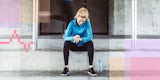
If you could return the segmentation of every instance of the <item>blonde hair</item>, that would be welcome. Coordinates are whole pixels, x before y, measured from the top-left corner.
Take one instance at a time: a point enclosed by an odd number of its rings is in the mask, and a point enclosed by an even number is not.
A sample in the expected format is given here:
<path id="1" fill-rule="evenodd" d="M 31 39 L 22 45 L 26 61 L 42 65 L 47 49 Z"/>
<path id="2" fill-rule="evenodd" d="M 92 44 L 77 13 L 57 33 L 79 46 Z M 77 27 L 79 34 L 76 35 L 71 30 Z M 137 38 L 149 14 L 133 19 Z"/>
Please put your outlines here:
<path id="1" fill-rule="evenodd" d="M 75 20 L 76 19 L 79 17 L 86 18 L 88 21 L 89 19 L 89 14 L 88 9 L 87 9 L 83 7 L 81 7 L 77 12 L 75 16 Z"/>

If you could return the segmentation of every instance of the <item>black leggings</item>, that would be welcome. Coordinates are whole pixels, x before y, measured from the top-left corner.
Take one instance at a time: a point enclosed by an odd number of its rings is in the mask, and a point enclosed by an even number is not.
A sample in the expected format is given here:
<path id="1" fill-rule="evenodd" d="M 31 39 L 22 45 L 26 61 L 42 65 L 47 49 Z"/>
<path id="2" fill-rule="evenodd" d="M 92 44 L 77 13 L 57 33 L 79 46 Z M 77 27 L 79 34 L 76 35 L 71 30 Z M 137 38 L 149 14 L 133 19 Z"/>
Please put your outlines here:
<path id="1" fill-rule="evenodd" d="M 89 63 L 89 65 L 92 65 L 93 61 L 93 60 L 94 54 L 93 56 L 94 52 L 94 48 L 93 43 L 94 42 L 90 41 L 86 43 L 82 46 L 80 46 L 80 47 L 76 45 L 76 44 L 69 41 L 65 41 L 63 50 L 64 58 L 65 65 L 68 65 L 69 54 L 69 50 L 74 51 L 88 51 Z M 78 56 L 77 55 L 77 57 L 78 57 Z"/>

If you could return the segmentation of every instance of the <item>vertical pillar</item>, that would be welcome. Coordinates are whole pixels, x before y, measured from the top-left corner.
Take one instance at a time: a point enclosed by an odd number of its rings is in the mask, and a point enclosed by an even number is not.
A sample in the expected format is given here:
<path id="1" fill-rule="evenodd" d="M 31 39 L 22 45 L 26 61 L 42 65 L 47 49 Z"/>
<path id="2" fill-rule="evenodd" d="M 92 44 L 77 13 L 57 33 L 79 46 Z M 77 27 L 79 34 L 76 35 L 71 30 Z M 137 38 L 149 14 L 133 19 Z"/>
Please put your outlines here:
<path id="1" fill-rule="evenodd" d="M 33 0 L 33 28 L 32 39 L 34 43 L 33 48 L 33 50 L 36 50 L 37 49 L 37 45 L 38 33 L 38 18 L 39 4 L 39 0 Z"/>
<path id="2" fill-rule="evenodd" d="M 132 50 L 135 50 L 136 49 L 136 45 L 137 35 L 137 0 L 132 0 L 132 41 L 131 39 L 132 43 L 131 42 L 132 46 Z"/>

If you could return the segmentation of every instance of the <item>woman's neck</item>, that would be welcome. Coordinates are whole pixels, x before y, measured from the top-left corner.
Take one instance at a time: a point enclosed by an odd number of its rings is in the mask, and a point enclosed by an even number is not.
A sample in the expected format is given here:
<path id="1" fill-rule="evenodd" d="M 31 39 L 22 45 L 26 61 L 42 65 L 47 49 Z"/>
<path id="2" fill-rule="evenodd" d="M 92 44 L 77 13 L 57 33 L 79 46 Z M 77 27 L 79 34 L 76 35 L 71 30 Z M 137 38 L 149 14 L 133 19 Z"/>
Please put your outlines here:
<path id="1" fill-rule="evenodd" d="M 76 23 L 79 27 L 80 26 L 77 21 L 76 19 Z"/>

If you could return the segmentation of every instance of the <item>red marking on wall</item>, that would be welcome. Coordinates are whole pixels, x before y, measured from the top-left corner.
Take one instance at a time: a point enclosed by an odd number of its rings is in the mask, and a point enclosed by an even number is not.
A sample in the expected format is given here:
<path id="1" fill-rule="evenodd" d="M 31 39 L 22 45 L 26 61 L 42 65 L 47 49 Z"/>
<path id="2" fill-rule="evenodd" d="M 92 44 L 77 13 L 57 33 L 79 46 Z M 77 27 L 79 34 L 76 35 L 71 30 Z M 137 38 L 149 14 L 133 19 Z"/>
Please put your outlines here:
<path id="1" fill-rule="evenodd" d="M 1 42 L 0 40 L 0 44 L 10 44 L 14 38 L 15 37 L 16 37 L 19 43 L 24 46 L 24 47 L 27 53 L 32 44 L 34 44 L 34 42 L 30 42 L 27 44 L 21 41 L 21 39 L 20 39 L 18 34 L 17 34 L 15 29 L 11 37 L 8 42 Z"/>

